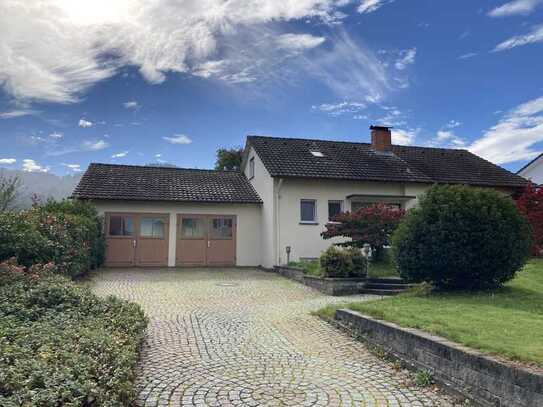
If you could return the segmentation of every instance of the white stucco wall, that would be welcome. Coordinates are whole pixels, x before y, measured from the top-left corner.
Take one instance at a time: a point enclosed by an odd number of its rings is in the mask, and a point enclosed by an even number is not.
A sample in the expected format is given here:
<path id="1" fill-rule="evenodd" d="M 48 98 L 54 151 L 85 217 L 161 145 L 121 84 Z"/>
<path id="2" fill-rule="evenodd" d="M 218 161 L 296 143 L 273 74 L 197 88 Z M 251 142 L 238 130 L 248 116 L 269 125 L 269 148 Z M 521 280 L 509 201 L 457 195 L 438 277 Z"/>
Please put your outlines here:
<path id="1" fill-rule="evenodd" d="M 166 213 L 170 215 L 169 241 L 168 266 L 175 267 L 176 252 L 177 214 L 196 214 L 237 215 L 237 222 L 236 260 L 238 266 L 258 266 L 262 264 L 261 227 L 261 210 L 260 205 L 252 204 L 227 204 L 193 203 L 144 202 L 116 201 L 92 201 L 101 215 L 107 212 L 157 213 Z"/>
<path id="2" fill-rule="evenodd" d="M 270 268 L 277 264 L 275 260 L 276 242 L 275 226 L 276 222 L 275 211 L 275 201 L 274 194 L 276 181 L 271 177 L 253 148 L 249 148 L 247 159 L 245 163 L 244 172 L 246 176 L 255 189 L 258 194 L 263 201 L 260 227 L 261 243 L 262 250 L 261 257 L 261 263 L 263 267 Z M 249 162 L 254 157 L 254 177 L 251 178 L 249 171 L 250 167 Z"/>
<path id="3" fill-rule="evenodd" d="M 430 185 L 414 184 L 407 185 L 396 183 L 359 182 L 352 181 L 284 179 L 279 192 L 279 204 L 278 208 L 279 222 L 278 252 L 275 264 L 282 264 L 286 262 L 286 246 L 291 246 L 291 253 L 290 260 L 296 261 L 300 258 L 316 258 L 338 239 L 325 240 L 320 236 L 328 220 L 328 200 L 335 200 L 343 201 L 343 210 L 350 210 L 350 201 L 345 198 L 353 194 L 367 195 L 420 196 Z M 312 199 L 317 201 L 317 224 L 300 224 L 300 203 L 301 199 Z M 415 205 L 417 200 L 413 199 L 403 204 L 408 209 Z"/>
<path id="4" fill-rule="evenodd" d="M 520 170 L 519 175 L 525 178 L 530 180 L 536 184 L 543 184 L 543 157 L 540 157 L 537 159 L 521 171 Z"/>

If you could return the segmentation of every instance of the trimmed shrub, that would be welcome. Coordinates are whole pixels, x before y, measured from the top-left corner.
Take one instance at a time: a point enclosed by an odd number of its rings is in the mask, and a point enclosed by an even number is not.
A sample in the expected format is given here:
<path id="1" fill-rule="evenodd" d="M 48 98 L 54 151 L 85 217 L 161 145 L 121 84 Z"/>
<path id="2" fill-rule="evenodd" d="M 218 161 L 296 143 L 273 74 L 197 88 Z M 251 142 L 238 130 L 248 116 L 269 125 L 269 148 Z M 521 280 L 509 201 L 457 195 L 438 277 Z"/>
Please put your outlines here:
<path id="1" fill-rule="evenodd" d="M 531 228 L 532 236 L 532 241 L 531 254 L 535 256 L 541 256 L 543 251 L 543 188 L 530 183 L 516 201 L 517 207 L 519 211 L 527 220 Z"/>
<path id="2" fill-rule="evenodd" d="M 531 242 L 529 228 L 525 220 L 518 212 L 512 199 L 490 189 L 482 189 L 463 186 L 433 186 L 421 200 L 418 207 L 411 210 L 395 232 L 392 239 L 393 254 L 401 276 L 412 282 L 429 282 L 440 289 L 489 289 L 496 288 L 514 277 L 515 273 L 524 265 L 528 257 Z"/>
<path id="3" fill-rule="evenodd" d="M 355 248 L 342 249 L 335 246 L 331 246 L 324 252 L 323 252 L 320 258 L 321 272 L 323 277 L 334 278 L 365 277 L 367 270 L 367 265 L 366 260 L 362 255 L 359 249 Z"/>
<path id="4" fill-rule="evenodd" d="M 72 276 L 79 276 L 103 263 L 105 250 L 105 240 L 102 234 L 101 220 L 92 205 L 86 202 L 74 201 L 66 201 L 58 202 L 50 201 L 43 205 L 37 205 L 28 210 L 20 212 L 6 212 L 0 213 L 0 260 L 16 257 L 19 263 L 27 267 L 35 263 L 42 263 L 53 262 L 57 265 L 59 272 Z"/>
<path id="5" fill-rule="evenodd" d="M 138 350 L 142 341 L 147 321 L 139 306 L 113 297 L 102 299 L 94 295 L 86 288 L 77 286 L 65 277 L 57 275 L 54 264 L 38 265 L 26 270 L 11 261 L 0 264 L 0 356 L 0 406 L 53 406 L 130 405 L 134 398 L 134 384 Z"/>

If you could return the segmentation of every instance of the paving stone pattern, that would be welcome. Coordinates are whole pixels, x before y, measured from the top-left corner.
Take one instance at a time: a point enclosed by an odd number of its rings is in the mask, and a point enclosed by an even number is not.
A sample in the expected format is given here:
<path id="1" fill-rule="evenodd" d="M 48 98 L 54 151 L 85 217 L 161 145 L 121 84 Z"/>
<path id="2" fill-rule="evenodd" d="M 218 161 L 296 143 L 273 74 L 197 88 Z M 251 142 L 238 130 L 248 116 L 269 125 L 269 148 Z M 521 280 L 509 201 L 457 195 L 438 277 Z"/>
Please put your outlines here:
<path id="1" fill-rule="evenodd" d="M 364 344 L 356 341 L 309 313 L 328 304 L 373 298 L 369 296 L 331 297 L 275 274 L 256 270 L 218 269 L 148 270 L 125 269 L 100 271 L 93 278 L 93 290 L 100 295 L 112 294 L 141 304 L 151 321 L 138 369 L 137 406 L 452 406 L 447 397 L 432 390 L 414 387 L 405 372 L 394 370 L 392 366 L 369 353 Z"/>

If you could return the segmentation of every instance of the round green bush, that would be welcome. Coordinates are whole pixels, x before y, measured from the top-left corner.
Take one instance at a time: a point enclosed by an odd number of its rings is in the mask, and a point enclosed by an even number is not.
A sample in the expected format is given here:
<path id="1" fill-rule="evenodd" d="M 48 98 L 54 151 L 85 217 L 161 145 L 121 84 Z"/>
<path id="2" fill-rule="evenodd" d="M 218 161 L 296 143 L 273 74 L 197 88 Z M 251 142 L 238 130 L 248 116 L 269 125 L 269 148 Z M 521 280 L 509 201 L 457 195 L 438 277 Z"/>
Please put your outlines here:
<path id="1" fill-rule="evenodd" d="M 334 246 L 330 246 L 326 251 L 321 254 L 320 263 L 323 277 L 332 278 L 358 278 L 365 277 L 367 273 L 367 263 L 359 248 L 348 248 L 344 249 Z"/>
<path id="2" fill-rule="evenodd" d="M 523 217 L 519 214 L 513 201 L 495 190 L 458 186 L 433 186 L 424 196 L 417 207 L 411 210 L 392 236 L 393 254 L 401 276 L 412 282 L 431 282 L 436 288 L 453 290 L 462 289 L 471 290 L 496 288 L 514 277 L 515 273 L 526 263 L 529 254 L 530 242 L 529 228 Z"/>

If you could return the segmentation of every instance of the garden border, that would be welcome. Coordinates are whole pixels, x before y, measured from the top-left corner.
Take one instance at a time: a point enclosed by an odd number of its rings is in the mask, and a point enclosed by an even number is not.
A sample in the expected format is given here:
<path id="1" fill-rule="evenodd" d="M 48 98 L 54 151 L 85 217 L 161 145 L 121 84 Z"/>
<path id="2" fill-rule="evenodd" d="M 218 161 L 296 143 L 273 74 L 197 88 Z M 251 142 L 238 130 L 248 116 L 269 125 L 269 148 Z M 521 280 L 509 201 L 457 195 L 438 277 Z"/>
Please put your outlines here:
<path id="1" fill-rule="evenodd" d="M 339 296 L 357 294 L 361 292 L 365 287 L 367 280 L 366 278 L 324 278 L 315 276 L 305 275 L 302 269 L 280 266 L 275 266 L 273 271 L 287 278 L 291 279 L 318 290 L 319 291 L 332 296 Z"/>
<path id="2" fill-rule="evenodd" d="M 361 338 L 374 345 L 380 346 L 415 370 L 429 370 L 437 382 L 483 406 L 532 407 L 543 405 L 543 374 L 531 371 L 521 367 L 511 366 L 483 353 L 452 342 L 446 339 L 412 328 L 404 328 L 392 323 L 376 319 L 351 310 L 340 309 L 335 312 L 335 323 L 355 336 Z"/>

